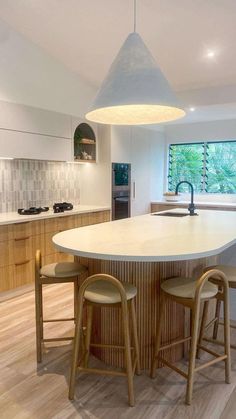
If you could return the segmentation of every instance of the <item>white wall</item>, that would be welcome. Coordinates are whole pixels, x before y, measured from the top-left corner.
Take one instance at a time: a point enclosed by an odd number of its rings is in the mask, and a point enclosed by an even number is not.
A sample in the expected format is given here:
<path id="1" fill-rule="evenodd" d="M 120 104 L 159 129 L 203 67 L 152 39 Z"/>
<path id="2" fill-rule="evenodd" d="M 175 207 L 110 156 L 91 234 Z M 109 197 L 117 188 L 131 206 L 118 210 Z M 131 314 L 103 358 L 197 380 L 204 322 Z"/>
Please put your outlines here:
<path id="1" fill-rule="evenodd" d="M 191 142 L 211 140 L 231 140 L 236 139 L 236 119 L 234 120 L 214 121 L 206 122 L 202 122 L 187 124 L 165 125 L 165 134 L 166 140 L 168 144 L 172 143 L 183 142 Z"/>
<path id="2" fill-rule="evenodd" d="M 0 100 L 8 101 L 51 110 L 77 116 L 83 117 L 87 110 L 97 90 L 90 85 L 77 74 L 72 72 L 59 62 L 49 55 L 39 47 L 15 31 L 0 19 Z M 71 46 L 76 54 L 76 39 L 75 44 Z"/>

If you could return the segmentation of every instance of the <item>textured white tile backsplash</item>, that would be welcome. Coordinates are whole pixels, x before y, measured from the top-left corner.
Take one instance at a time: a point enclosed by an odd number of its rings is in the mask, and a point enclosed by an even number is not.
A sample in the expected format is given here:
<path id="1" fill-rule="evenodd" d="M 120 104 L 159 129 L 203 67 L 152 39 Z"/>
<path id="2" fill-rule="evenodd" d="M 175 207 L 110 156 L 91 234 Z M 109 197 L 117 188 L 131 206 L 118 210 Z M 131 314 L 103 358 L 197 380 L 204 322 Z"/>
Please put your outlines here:
<path id="1" fill-rule="evenodd" d="M 71 202 L 75 205 L 80 204 L 80 167 L 76 164 L 69 164 L 62 162 L 52 162 L 32 160 L 0 160 L 0 212 L 6 212 L 15 211 L 19 208 L 23 208 L 31 206 L 52 206 L 54 202 L 59 202 L 64 201 Z"/>

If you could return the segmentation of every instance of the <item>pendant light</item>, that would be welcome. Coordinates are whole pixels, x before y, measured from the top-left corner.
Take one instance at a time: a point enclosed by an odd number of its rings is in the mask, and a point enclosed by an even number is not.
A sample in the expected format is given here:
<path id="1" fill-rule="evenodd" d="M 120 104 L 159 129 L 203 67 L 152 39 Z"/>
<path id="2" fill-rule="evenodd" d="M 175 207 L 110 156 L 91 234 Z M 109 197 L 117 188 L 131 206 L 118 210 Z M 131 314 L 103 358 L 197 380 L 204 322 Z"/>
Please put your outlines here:
<path id="1" fill-rule="evenodd" d="M 99 90 L 90 110 L 86 115 L 87 119 L 98 123 L 116 125 L 138 125 L 162 123 L 175 120 L 184 116 L 185 112 L 181 107 L 167 80 L 165 78 L 145 44 L 140 36 L 136 31 L 136 0 L 134 0 L 134 31 L 129 34 L 118 54 L 111 66 L 109 71 Z"/>

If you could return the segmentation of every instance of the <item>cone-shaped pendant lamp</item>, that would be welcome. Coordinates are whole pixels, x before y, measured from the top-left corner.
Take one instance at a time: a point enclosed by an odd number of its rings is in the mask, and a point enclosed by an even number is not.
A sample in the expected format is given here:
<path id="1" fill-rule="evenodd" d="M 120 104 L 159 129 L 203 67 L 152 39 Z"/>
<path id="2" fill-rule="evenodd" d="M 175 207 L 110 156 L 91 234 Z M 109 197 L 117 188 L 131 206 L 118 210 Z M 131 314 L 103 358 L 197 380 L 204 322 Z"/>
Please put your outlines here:
<path id="1" fill-rule="evenodd" d="M 88 120 L 103 124 L 126 125 L 136 125 L 151 124 L 172 121 L 185 116 L 185 111 L 181 108 L 175 95 L 172 91 L 167 81 L 138 33 L 134 32 L 129 34 L 113 63 L 100 89 L 90 110 L 85 116 Z"/>

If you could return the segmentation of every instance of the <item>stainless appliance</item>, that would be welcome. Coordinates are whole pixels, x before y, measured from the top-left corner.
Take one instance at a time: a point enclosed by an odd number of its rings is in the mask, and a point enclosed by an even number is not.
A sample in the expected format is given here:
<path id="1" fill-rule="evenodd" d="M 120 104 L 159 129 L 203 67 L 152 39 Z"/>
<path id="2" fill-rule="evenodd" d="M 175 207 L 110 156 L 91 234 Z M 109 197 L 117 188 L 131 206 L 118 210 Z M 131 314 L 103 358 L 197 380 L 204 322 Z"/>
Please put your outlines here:
<path id="1" fill-rule="evenodd" d="M 130 202 L 131 194 L 131 165 L 127 163 L 112 163 L 112 220 L 116 220 L 130 217 L 130 208 L 131 200 Z"/>

